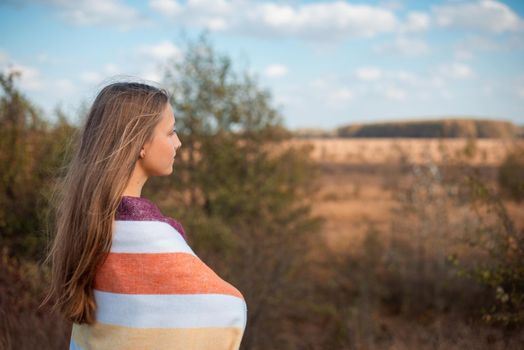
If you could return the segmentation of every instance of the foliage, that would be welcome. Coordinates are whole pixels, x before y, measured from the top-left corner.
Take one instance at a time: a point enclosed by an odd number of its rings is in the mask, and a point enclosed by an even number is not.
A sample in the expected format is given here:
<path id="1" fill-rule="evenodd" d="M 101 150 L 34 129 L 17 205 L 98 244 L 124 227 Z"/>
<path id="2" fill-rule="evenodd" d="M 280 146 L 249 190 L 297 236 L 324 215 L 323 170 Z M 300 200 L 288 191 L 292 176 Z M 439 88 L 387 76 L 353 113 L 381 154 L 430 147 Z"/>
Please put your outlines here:
<path id="1" fill-rule="evenodd" d="M 467 270 L 468 275 L 473 277 L 491 290 L 491 304 L 483 307 L 484 315 L 484 320 L 506 326 L 524 326 L 524 228 L 518 229 L 508 213 L 499 195 L 475 177 L 467 177 L 467 183 L 471 192 L 471 204 L 478 215 L 479 225 L 469 232 L 468 241 L 485 252 L 487 256 L 476 264 L 473 268 Z M 482 214 L 486 211 L 494 216 L 494 220 L 489 220 Z"/>
<path id="2" fill-rule="evenodd" d="M 506 156 L 499 169 L 498 178 L 498 182 L 502 192 L 508 197 L 520 202 L 524 199 L 524 148 L 517 148 Z"/>
<path id="3" fill-rule="evenodd" d="M 12 251 L 18 255 L 36 258 L 41 257 L 46 243 L 45 228 L 46 228 L 47 198 L 53 179 L 64 156 L 66 142 L 73 131 L 62 113 L 58 112 L 59 122 L 54 128 L 40 116 L 41 112 L 28 101 L 15 87 L 16 74 L 4 75 L 0 73 L 0 84 L 2 91 L 0 98 L 0 167 L 2 171 L 0 181 L 0 245 L 10 247 Z"/>
<path id="4" fill-rule="evenodd" d="M 53 349 L 64 348 L 68 347 L 71 328 L 70 323 L 64 320 L 60 315 L 50 312 L 48 308 L 38 309 L 39 304 L 43 297 L 49 276 L 48 270 L 27 258 L 22 259 L 12 256 L 6 246 L 0 250 L 0 349 Z"/>

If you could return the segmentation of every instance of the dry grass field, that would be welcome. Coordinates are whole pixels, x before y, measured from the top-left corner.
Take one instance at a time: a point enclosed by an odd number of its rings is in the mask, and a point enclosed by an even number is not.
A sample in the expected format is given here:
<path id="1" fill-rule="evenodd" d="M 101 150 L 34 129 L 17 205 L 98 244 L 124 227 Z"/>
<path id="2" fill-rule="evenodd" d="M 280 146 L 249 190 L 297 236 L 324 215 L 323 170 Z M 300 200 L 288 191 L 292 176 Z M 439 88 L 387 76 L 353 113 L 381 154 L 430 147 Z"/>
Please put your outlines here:
<path id="1" fill-rule="evenodd" d="M 458 251 L 460 257 L 473 256 L 478 253 L 458 243 L 472 211 L 466 206 L 457 208 L 444 196 L 426 200 L 418 198 L 412 199 L 419 208 L 413 216 L 408 215 L 396 196 L 411 186 L 425 186 L 426 176 L 417 177 L 417 165 L 441 170 L 445 166 L 460 176 L 467 170 L 475 170 L 489 187 L 496 188 L 498 168 L 506 155 L 515 145 L 510 140 L 419 139 L 302 139 L 291 141 L 293 145 L 312 144 L 312 158 L 320 164 L 319 191 L 313 200 L 313 213 L 326 219 L 322 234 L 329 251 L 347 261 L 347 282 L 361 293 L 355 301 L 352 318 L 347 323 L 356 349 L 517 349 L 524 336 L 520 333 L 507 334 L 472 320 L 466 321 L 460 312 L 426 311 L 419 313 L 390 314 L 379 307 L 367 288 L 374 285 L 381 293 L 393 295 L 397 292 L 404 297 L 402 307 L 424 310 L 425 305 L 438 305 L 447 287 L 452 295 L 458 289 L 464 291 L 464 296 L 447 297 L 457 310 L 470 308 L 468 300 L 477 290 L 475 284 L 453 279 L 444 266 L 447 254 Z M 380 269 L 389 266 L 387 261 L 400 263 L 403 267 L 397 277 L 387 282 L 377 282 L 374 277 L 362 275 L 366 271 L 384 271 Z M 524 204 L 505 199 L 504 204 L 510 216 L 519 228 L 524 227 Z M 370 240 L 370 227 L 378 233 L 378 241 Z M 325 249 L 311 254 L 323 260 Z M 433 297 L 422 297 L 427 290 L 435 292 Z M 322 273 L 329 275 L 333 269 L 329 268 Z"/>
<path id="2" fill-rule="evenodd" d="M 496 186 L 497 167 L 515 144 L 524 146 L 524 140 L 486 139 L 467 140 L 461 139 L 360 138 L 356 139 L 330 138 L 295 139 L 290 142 L 292 146 L 313 145 L 311 157 L 320 164 L 322 170 L 320 180 L 320 190 L 314 201 L 314 214 L 323 216 L 326 220 L 324 236 L 328 243 L 333 249 L 347 251 L 358 246 L 357 242 L 361 239 L 370 222 L 383 232 L 387 230 L 392 218 L 392 210 L 396 204 L 391 191 L 392 182 L 406 181 L 401 172 L 403 164 L 425 164 L 432 162 L 438 165 L 455 163 L 461 161 L 481 170 L 482 175 L 490 185 Z M 506 204 L 509 212 L 519 225 L 524 225 L 524 207 L 508 200 Z"/>
<path id="3" fill-rule="evenodd" d="M 463 157 L 465 152 L 471 152 L 471 156 L 468 160 L 471 165 L 498 165 L 511 147 L 516 143 L 524 145 L 524 140 L 517 141 L 513 139 L 475 139 L 471 140 L 455 138 L 443 139 L 397 138 L 321 138 L 313 139 L 295 139 L 290 142 L 294 145 L 302 145 L 308 143 L 314 146 L 312 154 L 313 159 L 320 161 L 341 164 L 373 164 L 396 163 L 404 157 L 411 163 L 423 163 L 431 159 L 437 162 L 445 161 L 445 157 L 452 158 Z"/>

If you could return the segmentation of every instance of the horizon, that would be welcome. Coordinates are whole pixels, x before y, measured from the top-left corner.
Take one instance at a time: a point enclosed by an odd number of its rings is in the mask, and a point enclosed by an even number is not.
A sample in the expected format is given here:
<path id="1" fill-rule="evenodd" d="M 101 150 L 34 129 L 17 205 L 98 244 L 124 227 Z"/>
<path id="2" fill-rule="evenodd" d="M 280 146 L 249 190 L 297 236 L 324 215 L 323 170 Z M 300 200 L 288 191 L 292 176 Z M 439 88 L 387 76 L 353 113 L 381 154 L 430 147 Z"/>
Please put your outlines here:
<path id="1" fill-rule="evenodd" d="M 441 117 L 431 118 L 417 117 L 411 117 L 399 119 L 383 119 L 385 120 L 378 119 L 373 121 L 365 122 L 354 122 L 349 124 L 341 125 L 334 126 L 333 128 L 326 128 L 322 129 L 311 127 L 300 127 L 293 129 L 289 129 L 293 131 L 310 130 L 317 129 L 323 131 L 335 131 L 340 128 L 356 125 L 369 125 L 376 124 L 399 123 L 404 123 L 431 122 L 447 121 L 451 120 L 456 121 L 464 120 L 483 121 L 507 123 L 511 123 L 517 127 L 524 128 L 524 122 L 521 124 L 516 123 L 508 119 L 485 118 L 473 116 L 463 116 L 459 117 L 453 116 L 443 116 Z"/>

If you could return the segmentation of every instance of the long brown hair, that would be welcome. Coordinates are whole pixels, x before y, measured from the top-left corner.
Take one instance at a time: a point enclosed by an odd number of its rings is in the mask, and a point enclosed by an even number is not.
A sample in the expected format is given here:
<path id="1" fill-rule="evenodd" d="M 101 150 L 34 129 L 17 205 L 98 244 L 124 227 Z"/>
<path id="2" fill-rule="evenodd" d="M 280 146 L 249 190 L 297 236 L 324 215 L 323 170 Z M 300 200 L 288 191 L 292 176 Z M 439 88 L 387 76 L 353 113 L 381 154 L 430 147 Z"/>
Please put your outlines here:
<path id="1" fill-rule="evenodd" d="M 119 82 L 110 84 L 102 89 L 94 100 L 74 149 L 73 157 L 65 175 L 59 182 L 54 197 L 54 226 L 53 230 L 54 236 L 45 263 L 51 262 L 51 282 L 46 296 L 42 304 L 52 303 L 52 311 L 59 311 L 72 322 L 92 324 L 95 320 L 96 305 L 92 287 L 97 268 L 104 260 L 111 247 L 113 220 L 122 195 L 132 174 L 142 146 L 152 139 L 154 130 L 169 99 L 166 91 L 146 84 L 130 82 Z"/>

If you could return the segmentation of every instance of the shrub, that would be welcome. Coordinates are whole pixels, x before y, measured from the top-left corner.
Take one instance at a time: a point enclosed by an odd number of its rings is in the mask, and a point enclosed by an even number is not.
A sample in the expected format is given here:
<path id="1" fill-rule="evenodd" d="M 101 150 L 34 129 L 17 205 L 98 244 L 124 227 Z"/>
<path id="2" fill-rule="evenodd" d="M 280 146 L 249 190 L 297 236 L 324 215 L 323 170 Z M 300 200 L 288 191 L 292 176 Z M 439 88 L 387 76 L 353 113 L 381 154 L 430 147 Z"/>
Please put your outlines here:
<path id="1" fill-rule="evenodd" d="M 519 202 L 524 199 L 524 149 L 517 149 L 514 151 L 509 153 L 499 168 L 498 178 L 498 182 L 502 193 L 507 196 Z"/>

